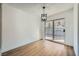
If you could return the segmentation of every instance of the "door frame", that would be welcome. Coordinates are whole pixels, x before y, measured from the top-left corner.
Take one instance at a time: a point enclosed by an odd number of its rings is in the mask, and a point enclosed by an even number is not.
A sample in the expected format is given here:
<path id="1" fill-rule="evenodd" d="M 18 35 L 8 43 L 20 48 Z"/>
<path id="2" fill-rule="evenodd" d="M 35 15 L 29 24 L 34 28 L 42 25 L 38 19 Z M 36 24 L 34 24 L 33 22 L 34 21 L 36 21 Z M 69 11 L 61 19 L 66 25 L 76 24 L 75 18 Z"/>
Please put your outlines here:
<path id="1" fill-rule="evenodd" d="M 56 18 L 58 19 L 49 20 L 45 21 L 48 22 L 52 21 L 53 25 L 52 23 L 53 29 L 52 33 L 53 33 L 52 39 L 54 42 L 54 21 L 61 20 L 63 19 L 64 21 L 64 28 L 65 26 L 65 18 Z M 65 35 L 66 29 L 65 27 L 64 38 L 64 42 L 63 42 L 65 45 Z M 45 28 L 45 35 L 46 35 L 46 27 L 43 28 Z M 46 22 L 45 25 L 46 26 Z M 46 37 L 46 36 L 45 36 L 45 37 Z"/>

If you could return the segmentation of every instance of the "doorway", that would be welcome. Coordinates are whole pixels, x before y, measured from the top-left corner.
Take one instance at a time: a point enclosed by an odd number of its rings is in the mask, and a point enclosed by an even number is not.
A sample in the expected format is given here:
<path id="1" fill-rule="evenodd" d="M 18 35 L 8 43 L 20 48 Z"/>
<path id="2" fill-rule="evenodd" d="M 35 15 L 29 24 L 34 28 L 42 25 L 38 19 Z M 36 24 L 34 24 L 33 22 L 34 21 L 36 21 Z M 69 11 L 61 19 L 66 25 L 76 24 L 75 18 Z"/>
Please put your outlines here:
<path id="1" fill-rule="evenodd" d="M 46 28 L 45 33 L 45 39 L 50 40 L 61 43 L 64 43 L 65 37 L 65 22 L 64 18 L 58 18 L 60 19 L 48 20 L 46 21 L 45 30 Z"/>

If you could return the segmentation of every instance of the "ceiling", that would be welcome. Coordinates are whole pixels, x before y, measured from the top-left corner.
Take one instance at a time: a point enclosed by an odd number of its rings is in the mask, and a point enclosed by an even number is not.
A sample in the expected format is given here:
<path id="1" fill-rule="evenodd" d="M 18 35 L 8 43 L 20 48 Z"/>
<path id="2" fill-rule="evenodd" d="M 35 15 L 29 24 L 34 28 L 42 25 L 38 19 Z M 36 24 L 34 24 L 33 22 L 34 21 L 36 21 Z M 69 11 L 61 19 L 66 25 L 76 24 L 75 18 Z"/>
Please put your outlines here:
<path id="1" fill-rule="evenodd" d="M 49 16 L 63 11 L 67 10 L 71 8 L 73 8 L 73 4 L 71 3 L 45 3 L 46 8 L 46 12 L 48 15 Z M 22 10 L 24 11 L 28 11 L 32 12 L 36 13 L 34 12 L 38 13 L 42 13 L 42 8 L 43 4 L 41 3 L 10 3 L 6 5 L 9 5 Z"/>

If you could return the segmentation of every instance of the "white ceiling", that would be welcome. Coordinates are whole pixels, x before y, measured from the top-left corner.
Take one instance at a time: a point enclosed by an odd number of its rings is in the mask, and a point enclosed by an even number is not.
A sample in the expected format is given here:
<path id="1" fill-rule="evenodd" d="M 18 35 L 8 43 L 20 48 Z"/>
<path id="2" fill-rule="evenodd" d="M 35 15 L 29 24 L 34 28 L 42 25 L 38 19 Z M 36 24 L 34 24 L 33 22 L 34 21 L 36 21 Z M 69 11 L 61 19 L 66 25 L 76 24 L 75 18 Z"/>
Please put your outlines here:
<path id="1" fill-rule="evenodd" d="M 63 11 L 67 10 L 71 8 L 73 8 L 73 4 L 71 3 L 49 3 L 45 4 L 46 6 L 46 12 L 49 16 Z M 38 13 L 42 13 L 42 8 L 43 4 L 41 3 L 9 3 L 11 4 L 7 4 L 9 5 L 22 10 L 24 11 L 28 11 L 32 12 L 36 13 L 34 12 Z"/>

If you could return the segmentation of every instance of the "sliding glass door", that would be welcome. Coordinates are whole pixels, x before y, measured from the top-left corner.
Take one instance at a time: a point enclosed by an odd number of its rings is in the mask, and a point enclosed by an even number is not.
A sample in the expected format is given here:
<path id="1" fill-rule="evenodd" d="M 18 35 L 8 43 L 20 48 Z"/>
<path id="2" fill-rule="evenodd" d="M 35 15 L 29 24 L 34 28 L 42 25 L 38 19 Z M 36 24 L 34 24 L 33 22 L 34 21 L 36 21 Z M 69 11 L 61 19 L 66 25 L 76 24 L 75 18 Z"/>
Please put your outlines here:
<path id="1" fill-rule="evenodd" d="M 46 21 L 46 30 L 45 37 L 46 39 L 51 40 L 53 39 L 53 21 Z"/>
<path id="2" fill-rule="evenodd" d="M 62 18 L 60 19 L 50 20 L 46 21 L 45 30 L 46 30 L 45 33 L 45 39 L 50 40 L 52 40 L 58 42 L 64 42 L 65 34 L 65 28 L 64 24 L 65 26 L 64 22 L 64 18 Z"/>
<path id="3" fill-rule="evenodd" d="M 64 19 L 58 19 L 60 20 L 56 19 L 58 20 L 54 20 L 54 41 L 60 42 L 64 42 L 65 34 L 65 30 L 64 23 Z"/>

